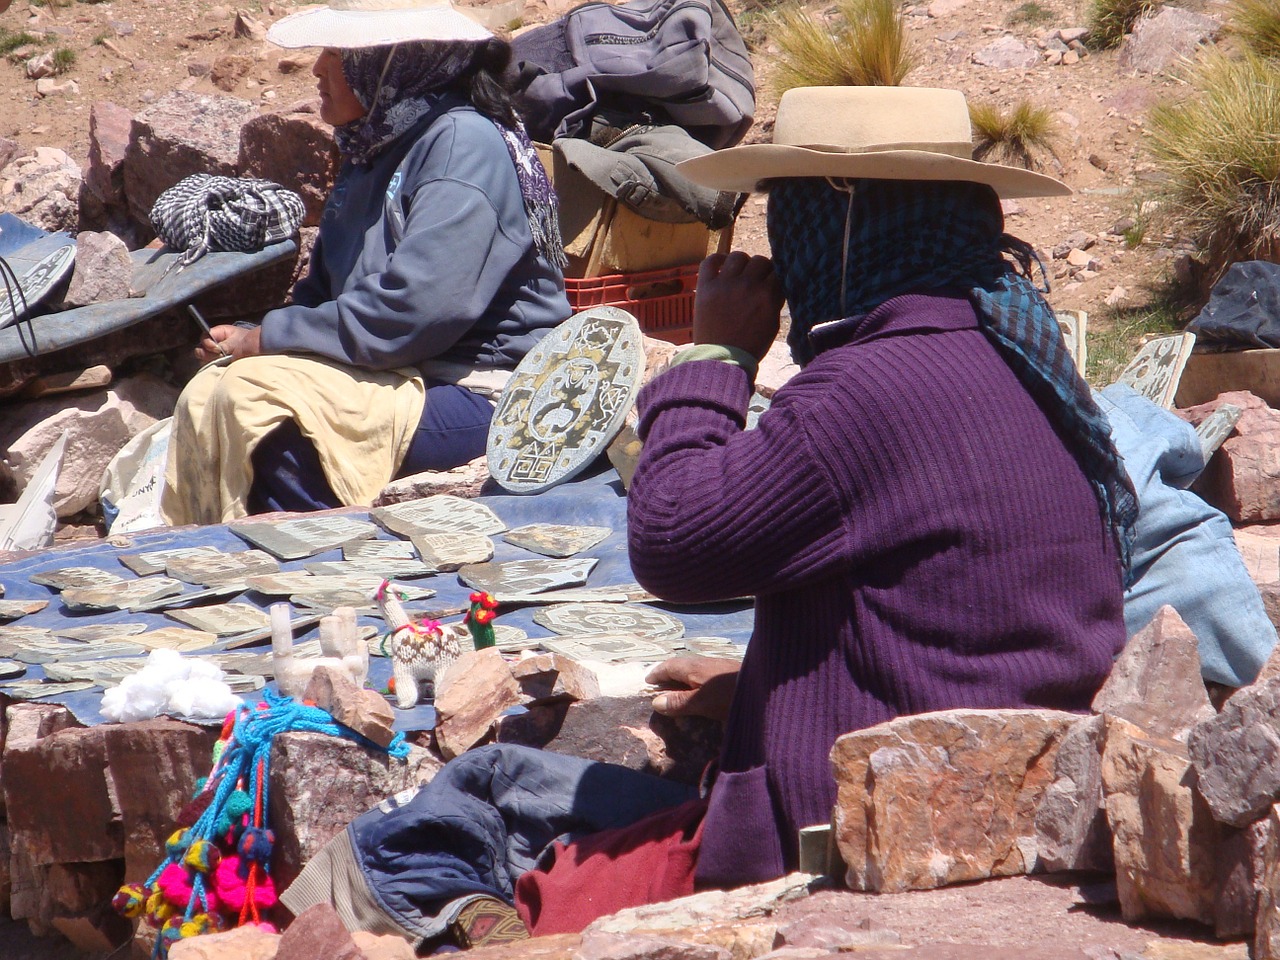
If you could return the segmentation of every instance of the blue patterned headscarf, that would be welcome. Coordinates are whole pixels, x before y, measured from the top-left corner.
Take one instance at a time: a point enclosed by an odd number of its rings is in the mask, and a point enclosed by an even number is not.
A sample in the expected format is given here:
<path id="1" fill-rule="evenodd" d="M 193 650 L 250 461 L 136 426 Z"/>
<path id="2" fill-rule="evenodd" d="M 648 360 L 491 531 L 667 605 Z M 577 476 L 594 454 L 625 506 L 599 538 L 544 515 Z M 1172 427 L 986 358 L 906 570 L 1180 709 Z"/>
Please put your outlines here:
<path id="1" fill-rule="evenodd" d="M 1137 504 L 1134 489 L 1110 436 L 1110 427 L 1068 353 L 1053 311 L 1029 277 L 1036 255 L 1027 244 L 1003 232 L 1003 216 L 996 193 L 985 185 L 963 182 L 848 180 L 836 186 L 821 177 L 774 180 L 768 198 L 767 225 L 774 265 L 789 304 L 792 322 L 787 341 L 797 362 L 803 365 L 815 356 L 810 332 L 820 323 L 863 315 L 896 295 L 947 288 L 967 289 L 983 331 L 1021 382 L 1055 424 L 1092 485 L 1101 514 L 1113 536 L 1125 570 L 1129 569 Z"/>
<path id="2" fill-rule="evenodd" d="M 425 116 L 438 108 L 445 93 L 467 72 L 479 54 L 483 42 L 465 41 L 427 41 L 368 48 L 344 49 L 341 54 L 344 78 L 367 113 L 357 120 L 334 129 L 335 139 L 342 155 L 356 165 L 367 164 Z M 521 122 L 510 126 L 494 121 L 513 161 L 535 246 L 548 261 L 561 267 L 567 263 L 559 230 L 556 197 L 548 176 Z"/>

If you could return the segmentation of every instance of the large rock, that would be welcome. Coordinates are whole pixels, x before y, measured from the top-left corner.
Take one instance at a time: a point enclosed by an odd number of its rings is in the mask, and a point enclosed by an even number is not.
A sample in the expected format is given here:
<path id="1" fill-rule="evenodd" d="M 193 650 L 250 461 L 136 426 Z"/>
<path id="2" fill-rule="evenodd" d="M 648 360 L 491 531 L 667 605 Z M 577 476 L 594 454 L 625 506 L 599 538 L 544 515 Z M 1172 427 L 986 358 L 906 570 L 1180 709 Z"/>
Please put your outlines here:
<path id="1" fill-rule="evenodd" d="M 174 388 L 150 374 L 119 381 L 107 390 L 77 395 L 62 395 L 6 405 L 5 417 L 0 422 L 0 448 L 9 448 L 5 459 L 21 485 L 26 485 L 46 453 L 65 432 L 68 438 L 63 463 L 56 490 L 55 509 L 60 517 L 75 515 L 97 501 L 101 477 L 108 463 L 130 439 L 160 419 L 172 415 L 178 392 Z"/>
<path id="2" fill-rule="evenodd" d="M 120 814 L 126 881 L 144 882 L 164 856 L 164 842 L 173 831 L 178 813 L 193 797 L 197 780 L 208 775 L 212 766 L 212 752 L 218 736 L 217 728 L 182 723 L 166 718 L 103 727 L 108 773 Z"/>
<path id="3" fill-rule="evenodd" d="M 722 741 L 722 724 L 701 717 L 671 718 L 654 713 L 650 696 L 605 698 L 531 706 L 526 713 L 504 717 L 498 722 L 498 742 L 523 744 L 563 754 L 612 763 L 686 783 L 696 784 L 710 761 L 718 757 Z"/>
<path id="4" fill-rule="evenodd" d="M 447 494 L 467 499 L 477 497 L 490 477 L 486 456 L 481 456 L 465 464 L 447 471 L 428 471 L 393 480 L 382 489 L 373 501 L 372 506 L 385 506 L 440 494 Z"/>
<path id="5" fill-rule="evenodd" d="M 291 112 L 267 114 L 248 120 L 241 129 L 238 162 L 243 175 L 273 181 L 299 193 L 306 207 L 305 226 L 317 226 L 341 161 L 331 128 L 321 120 L 311 104 L 305 104 Z"/>
<path id="6" fill-rule="evenodd" d="M 0 137 L 0 170 L 7 166 L 20 152 L 20 145 L 15 141 L 5 137 Z"/>
<path id="7" fill-rule="evenodd" d="M 1266 868 L 1267 849 L 1271 841 L 1272 824 L 1269 817 L 1265 817 L 1240 830 L 1225 830 L 1216 855 L 1217 893 L 1214 908 L 1214 925 L 1216 937 L 1225 940 L 1237 939 L 1252 935 L 1255 931 L 1261 885 Z"/>
<path id="8" fill-rule="evenodd" d="M 118 800 L 107 770 L 106 726 L 89 728 L 67 728 L 37 739 L 16 738 L 12 730 L 3 750 L 4 788 L 7 817 L 15 850 L 20 846 L 25 859 L 35 867 L 64 863 L 88 863 L 121 859 L 124 855 L 123 831 Z"/>
<path id="9" fill-rule="evenodd" d="M 1280 679 L 1272 679 L 1240 690 L 1227 701 L 1221 713 L 1196 727 L 1189 738 L 1190 755 L 1195 765 L 1200 793 L 1217 819 L 1237 827 L 1245 826 L 1267 810 L 1280 795 Z"/>
<path id="10" fill-rule="evenodd" d="M 597 934 L 666 933 L 684 933 L 718 924 L 730 924 L 772 917 L 782 906 L 808 896 L 812 891 L 824 885 L 825 881 L 806 874 L 791 874 L 776 880 L 726 891 L 708 891 L 665 902 L 628 908 L 595 920 L 583 930 L 583 938 Z M 775 938 L 777 923 L 771 925 L 770 941 Z"/>
<path id="11" fill-rule="evenodd" d="M 130 297 L 133 268 L 127 245 L 112 233 L 84 231 L 77 235 L 75 259 L 71 280 L 63 300 L 64 307 L 71 308 L 102 302 L 124 299 Z"/>
<path id="12" fill-rule="evenodd" d="M 61 150 L 49 147 L 40 147 L 32 154 L 16 158 L 0 171 L 0 211 L 13 214 L 48 231 L 64 231 L 75 232 L 78 228 L 78 202 L 83 176 L 77 163 Z"/>
<path id="13" fill-rule="evenodd" d="M 1280 808 L 1273 807 L 1265 817 L 1266 837 L 1263 847 L 1262 865 L 1258 875 L 1257 908 L 1252 957 L 1256 960 L 1280 960 Z"/>
<path id="14" fill-rule="evenodd" d="M 162 192 L 188 176 L 199 173 L 239 177 L 238 157 L 241 126 L 258 111 L 253 103 L 235 98 L 175 91 L 165 95 L 133 119 L 129 144 L 124 164 L 124 189 L 132 216 L 140 223 L 147 224 L 152 206 Z"/>
<path id="15" fill-rule="evenodd" d="M 448 666 L 438 680 L 435 702 L 437 719 L 435 729 L 437 745 L 445 759 L 452 759 L 484 740 L 506 710 L 521 703 L 521 689 L 506 662 L 495 648 L 468 651 Z"/>
<path id="16" fill-rule="evenodd" d="M 1215 871 L 1216 849 L 1222 830 L 1195 789 L 1195 774 L 1185 745 L 1175 740 L 1153 736 L 1134 724 L 1117 717 L 1107 717 L 1102 767 L 1102 781 L 1108 820 L 1113 834 L 1117 887 L 1123 915 L 1128 921 L 1158 916 L 1191 919 L 1210 925 L 1214 922 L 1217 887 Z"/>
<path id="17" fill-rule="evenodd" d="M 374 690 L 357 686 L 349 672 L 336 666 L 322 665 L 314 670 L 304 692 L 304 699 L 329 713 L 335 720 L 384 748 L 388 747 L 394 738 L 394 712 L 385 697 Z"/>
<path id="18" fill-rule="evenodd" d="M 1142 725 L 1156 735 L 1184 741 L 1194 725 L 1216 715 L 1202 679 L 1197 639 L 1172 606 L 1164 606 L 1158 610 L 1150 623 L 1131 638 L 1117 659 L 1110 675 L 1094 699 L 1092 707 L 1095 713 L 1118 713 L 1130 706 L 1156 709 L 1143 711 L 1148 720 Z"/>
<path id="19" fill-rule="evenodd" d="M 323 734 L 292 732 L 277 737 L 273 744 L 270 777 L 270 818 L 277 838 L 273 875 L 280 890 L 287 886 L 319 849 L 356 817 L 396 793 L 429 781 L 442 766 L 429 752 L 412 746 L 407 760 L 396 760 L 383 752 L 365 748 L 352 741 Z"/>
<path id="20" fill-rule="evenodd" d="M 364 960 L 363 954 L 357 946 L 333 906 L 326 903 L 320 903 L 307 909 L 292 922 L 280 938 L 274 960 Z"/>
<path id="21" fill-rule="evenodd" d="M 123 165 L 130 138 L 132 115 L 127 109 L 111 102 L 98 101 L 90 109 L 88 167 L 85 173 L 85 186 L 106 205 L 114 206 L 124 203 Z"/>
<path id="22" fill-rule="evenodd" d="M 1026 69 L 1036 66 L 1041 60 L 1039 51 L 1033 46 L 1026 43 L 1011 35 L 1005 35 L 973 53 L 972 58 L 973 62 L 981 66 L 998 69 Z"/>
<path id="23" fill-rule="evenodd" d="M 1038 865 L 1034 816 L 1053 778 L 1055 756 L 1061 740 L 1079 717 L 1064 712 L 1041 710 L 951 710 L 901 718 L 839 737 L 830 753 L 838 789 L 834 818 L 836 842 L 848 870 L 846 880 L 851 889 L 885 892 L 926 889 L 972 880 L 1032 872 Z"/>
<path id="24" fill-rule="evenodd" d="M 520 686 L 522 695 L 531 703 L 546 703 L 592 699 L 600 696 L 600 684 L 594 672 L 573 660 L 556 654 L 543 654 L 520 660 L 511 666 L 512 674 Z"/>
<path id="25" fill-rule="evenodd" d="M 1280 444 L 1280 412 L 1271 408 L 1261 399 L 1248 392 L 1234 391 L 1220 394 L 1214 401 L 1186 411 L 1187 417 L 1196 423 L 1218 406 L 1228 402 L 1243 410 L 1233 433 L 1224 441 L 1192 488 L 1208 502 L 1222 511 L 1235 523 L 1262 523 L 1280 518 L 1280 492 L 1277 482 L 1280 477 L 1280 464 L 1272 453 Z"/>
<path id="26" fill-rule="evenodd" d="M 1118 56 L 1118 62 L 1122 69 L 1139 73 L 1158 74 L 1191 57 L 1199 46 L 1216 38 L 1223 25 L 1218 19 L 1178 8 L 1166 6 L 1138 21 L 1124 40 Z"/>
<path id="27" fill-rule="evenodd" d="M 168 955 L 169 960 L 274 960 L 281 937 L 256 926 L 250 925 L 219 933 L 208 934 L 175 942 L 169 950 Z"/>
<path id="28" fill-rule="evenodd" d="M 1101 761 L 1105 720 L 1101 715 L 1082 719 L 1072 725 L 1060 742 L 1054 765 L 1054 779 L 1046 790 L 1035 819 L 1036 842 L 1041 864 L 1046 871 L 1090 871 L 1109 872 L 1113 869 L 1112 840 L 1106 819 L 1101 780 Z"/>

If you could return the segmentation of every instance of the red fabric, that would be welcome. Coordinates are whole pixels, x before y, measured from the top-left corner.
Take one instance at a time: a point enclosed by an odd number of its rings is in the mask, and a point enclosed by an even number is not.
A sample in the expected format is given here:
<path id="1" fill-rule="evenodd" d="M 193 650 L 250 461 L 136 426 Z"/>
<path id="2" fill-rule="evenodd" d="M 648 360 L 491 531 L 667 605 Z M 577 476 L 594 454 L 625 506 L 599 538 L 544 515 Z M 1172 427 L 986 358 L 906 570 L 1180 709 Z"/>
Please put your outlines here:
<path id="1" fill-rule="evenodd" d="M 529 871 L 517 880 L 514 906 L 533 936 L 578 932 L 595 919 L 625 908 L 683 897 L 694 892 L 694 870 L 701 838 L 701 824 L 708 804 L 699 798 L 623 827 L 594 834 L 570 844 L 554 844 L 551 861 L 545 868 Z"/>

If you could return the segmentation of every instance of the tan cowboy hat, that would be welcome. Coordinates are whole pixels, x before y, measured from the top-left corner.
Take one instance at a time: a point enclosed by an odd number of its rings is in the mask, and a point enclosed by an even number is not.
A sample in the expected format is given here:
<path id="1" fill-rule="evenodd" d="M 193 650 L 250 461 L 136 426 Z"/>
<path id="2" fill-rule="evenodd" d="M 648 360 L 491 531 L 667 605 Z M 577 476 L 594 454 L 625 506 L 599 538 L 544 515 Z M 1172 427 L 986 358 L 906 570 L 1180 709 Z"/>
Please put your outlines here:
<path id="1" fill-rule="evenodd" d="M 676 170 L 697 183 L 724 191 L 751 192 L 763 181 L 774 178 L 821 177 L 978 182 L 991 186 L 1001 198 L 1068 195 L 1072 190 L 1057 179 L 1019 168 L 974 161 L 969 113 L 964 95 L 958 90 L 880 86 L 800 87 L 787 91 L 780 99 L 771 143 L 738 146 L 679 162 Z"/>
<path id="2" fill-rule="evenodd" d="M 345 49 L 371 47 L 418 41 L 483 41 L 492 37 L 490 31 L 454 7 L 450 0 L 330 0 L 325 6 L 302 11 L 283 18 L 268 29 L 267 40 L 285 48 L 328 47 Z"/>

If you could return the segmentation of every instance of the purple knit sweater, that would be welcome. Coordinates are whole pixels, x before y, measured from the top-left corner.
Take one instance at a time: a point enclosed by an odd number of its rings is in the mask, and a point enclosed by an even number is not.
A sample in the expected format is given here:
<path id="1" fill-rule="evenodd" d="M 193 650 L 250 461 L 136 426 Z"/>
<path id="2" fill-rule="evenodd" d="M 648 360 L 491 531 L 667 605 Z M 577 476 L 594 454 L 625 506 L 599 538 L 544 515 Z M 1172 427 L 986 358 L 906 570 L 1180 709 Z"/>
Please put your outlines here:
<path id="1" fill-rule="evenodd" d="M 903 715 L 950 708 L 1087 708 L 1124 642 L 1121 581 L 1116 555 L 1088 482 L 1046 417 L 979 329 L 970 303 L 963 296 L 907 295 L 889 301 L 832 338 L 835 342 L 778 392 L 755 431 L 742 432 L 751 386 L 743 370 L 716 360 L 678 364 L 647 387 L 638 400 L 643 451 L 629 494 L 630 557 L 637 579 L 658 597 L 698 603 L 754 594 L 755 628 L 741 671 L 704 833 L 697 875 L 702 883 L 728 885 L 768 879 L 796 866 L 798 828 L 828 822 L 836 794 L 828 753 L 837 736 Z"/>

